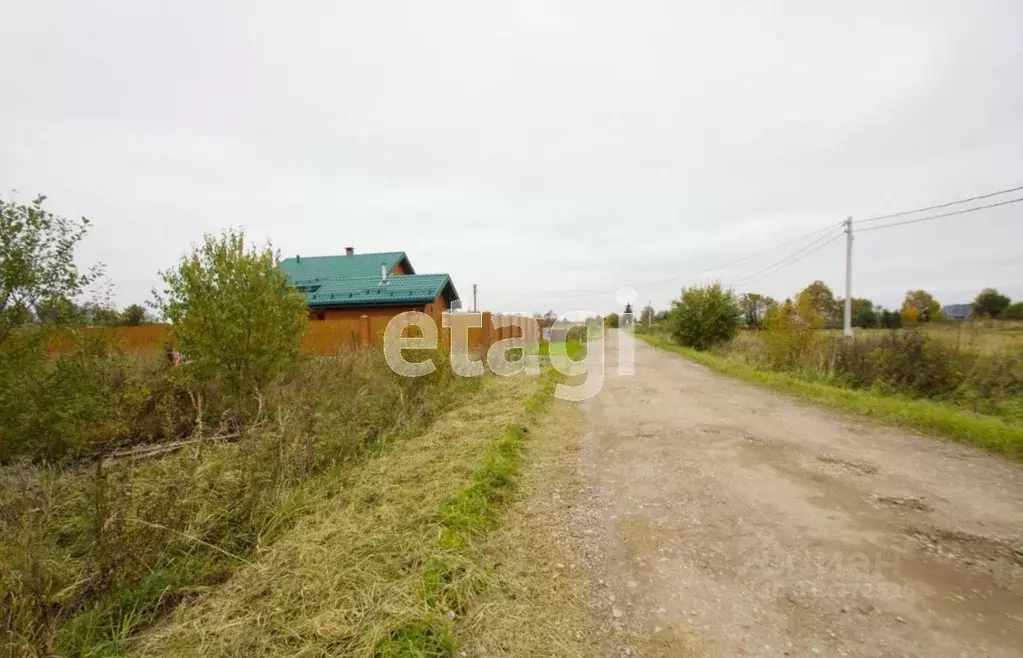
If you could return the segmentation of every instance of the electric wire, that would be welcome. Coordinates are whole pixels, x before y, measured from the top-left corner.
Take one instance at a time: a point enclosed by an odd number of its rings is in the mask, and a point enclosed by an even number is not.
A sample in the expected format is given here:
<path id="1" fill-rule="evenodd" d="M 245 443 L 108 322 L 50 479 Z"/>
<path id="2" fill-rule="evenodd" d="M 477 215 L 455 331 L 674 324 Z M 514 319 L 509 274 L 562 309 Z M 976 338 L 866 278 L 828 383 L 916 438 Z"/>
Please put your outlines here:
<path id="1" fill-rule="evenodd" d="M 858 228 L 857 233 L 889 228 L 954 216 L 961 215 L 988 209 L 1023 202 L 1023 197 L 1005 201 L 951 212 L 887 224 L 859 229 Z"/>
<path id="2" fill-rule="evenodd" d="M 840 238 L 844 231 L 840 231 L 832 234 L 826 234 L 817 240 L 790 254 L 781 260 L 751 274 L 737 281 L 738 284 L 743 284 L 774 273 L 804 259 L 829 244 Z M 822 244 L 821 240 L 826 240 Z"/>
<path id="3" fill-rule="evenodd" d="M 1023 186 L 1001 190 L 963 199 L 926 207 L 871 217 L 858 220 L 854 220 L 854 224 L 861 224 L 904 216 L 921 212 L 938 209 L 969 202 L 1018 191 L 1023 190 Z"/>

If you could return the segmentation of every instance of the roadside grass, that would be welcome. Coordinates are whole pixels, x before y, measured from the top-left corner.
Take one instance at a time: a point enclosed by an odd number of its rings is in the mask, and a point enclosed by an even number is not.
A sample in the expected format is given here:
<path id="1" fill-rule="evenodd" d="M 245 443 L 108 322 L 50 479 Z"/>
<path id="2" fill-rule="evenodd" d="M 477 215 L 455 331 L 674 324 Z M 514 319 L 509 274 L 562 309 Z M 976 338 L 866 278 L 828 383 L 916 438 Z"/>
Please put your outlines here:
<path id="1" fill-rule="evenodd" d="M 480 593 L 473 613 L 456 624 L 455 631 L 461 650 L 472 656 L 508 656 L 537 658 L 549 656 L 580 657 L 601 655 L 598 630 L 591 616 L 584 585 L 583 565 L 577 563 L 582 550 L 570 532 L 568 518 L 580 486 L 577 466 L 582 428 L 578 405 L 553 399 L 550 413 L 542 414 L 530 427 L 524 462 L 512 500 L 502 513 L 500 524 L 477 541 L 479 559 L 490 576 L 492 585 Z"/>
<path id="2" fill-rule="evenodd" d="M 747 365 L 729 360 L 725 357 L 680 346 L 662 336 L 654 334 L 640 334 L 639 337 L 653 346 L 676 353 L 715 370 L 764 387 L 780 391 L 842 411 L 974 445 L 1019 460 L 1023 460 L 1023 426 L 1006 422 L 1000 418 L 973 413 L 948 403 L 919 399 L 910 399 L 883 394 L 870 390 L 859 390 L 844 388 L 816 381 L 810 381 L 789 373 L 759 370 Z"/>
<path id="3" fill-rule="evenodd" d="M 179 608 L 170 620 L 137 639 L 132 648 L 140 655 L 254 655 L 453 656 L 462 638 L 459 629 L 476 617 L 478 600 L 493 586 L 492 574 L 480 553 L 480 543 L 496 528 L 515 487 L 531 425 L 547 409 L 556 380 L 550 370 L 538 380 L 530 377 L 488 377 L 469 403 L 443 416 L 428 431 L 386 451 L 335 485 L 333 495 L 320 497 L 314 508 L 277 542 L 223 584 L 193 604 Z"/>

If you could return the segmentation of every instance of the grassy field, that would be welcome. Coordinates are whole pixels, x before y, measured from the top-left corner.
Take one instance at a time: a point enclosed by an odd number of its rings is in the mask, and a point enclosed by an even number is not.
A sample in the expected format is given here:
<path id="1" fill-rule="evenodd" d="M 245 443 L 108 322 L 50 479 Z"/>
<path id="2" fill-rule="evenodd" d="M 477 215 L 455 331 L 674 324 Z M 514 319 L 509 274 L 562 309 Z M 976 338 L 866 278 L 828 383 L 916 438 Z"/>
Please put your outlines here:
<path id="1" fill-rule="evenodd" d="M 974 413 L 953 403 L 924 399 L 915 399 L 887 394 L 875 390 L 851 389 L 823 381 L 815 381 L 795 373 L 769 371 L 757 368 L 719 354 L 698 351 L 677 345 L 662 335 L 652 334 L 639 334 L 640 338 L 657 347 L 674 352 L 718 371 L 767 388 L 784 392 L 834 409 L 975 445 L 1023 461 L 1023 423 L 1001 417 Z"/>
<path id="2" fill-rule="evenodd" d="M 927 323 L 910 329 L 904 328 L 896 332 L 920 331 L 945 343 L 956 348 L 968 350 L 975 349 L 984 353 L 1023 354 L 1023 322 L 982 320 L 978 321 Z M 868 329 L 855 329 L 857 335 L 864 336 L 888 330 Z M 838 337 L 842 335 L 842 330 L 827 330 L 825 334 Z"/>

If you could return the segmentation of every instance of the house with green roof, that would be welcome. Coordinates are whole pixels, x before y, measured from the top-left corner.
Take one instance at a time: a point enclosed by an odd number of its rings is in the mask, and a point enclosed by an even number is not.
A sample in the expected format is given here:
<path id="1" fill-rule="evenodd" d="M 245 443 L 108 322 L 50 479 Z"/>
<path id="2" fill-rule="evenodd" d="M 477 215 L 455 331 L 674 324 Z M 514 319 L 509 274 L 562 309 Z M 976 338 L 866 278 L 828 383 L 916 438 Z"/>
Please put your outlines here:
<path id="1" fill-rule="evenodd" d="M 343 255 L 286 258 L 279 266 L 306 296 L 311 320 L 354 318 L 362 316 L 393 316 L 409 310 L 433 313 L 449 310 L 460 298 L 448 274 L 417 274 L 405 252 L 390 252 L 355 254 L 353 248 L 348 247 Z"/>

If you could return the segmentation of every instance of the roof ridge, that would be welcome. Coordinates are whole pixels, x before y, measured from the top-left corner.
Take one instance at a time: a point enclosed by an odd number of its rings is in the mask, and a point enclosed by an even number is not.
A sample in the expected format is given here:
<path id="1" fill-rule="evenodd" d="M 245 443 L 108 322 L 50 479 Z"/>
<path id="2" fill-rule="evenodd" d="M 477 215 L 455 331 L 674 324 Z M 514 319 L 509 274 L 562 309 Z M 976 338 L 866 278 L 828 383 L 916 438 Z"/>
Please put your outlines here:
<path id="1" fill-rule="evenodd" d="M 388 278 L 403 277 L 428 276 L 450 276 L 449 273 L 439 272 L 429 272 L 425 273 L 415 272 L 417 273 L 407 274 L 403 273 L 399 274 L 390 274 Z"/>
<path id="2" fill-rule="evenodd" d="M 310 256 L 300 256 L 304 260 L 331 258 L 342 258 L 361 257 L 379 255 L 387 255 L 406 254 L 406 252 L 402 250 L 370 252 L 352 254 L 350 255 L 342 253 L 338 254 L 330 254 Z M 290 256 L 282 260 L 296 260 L 299 256 Z"/>

